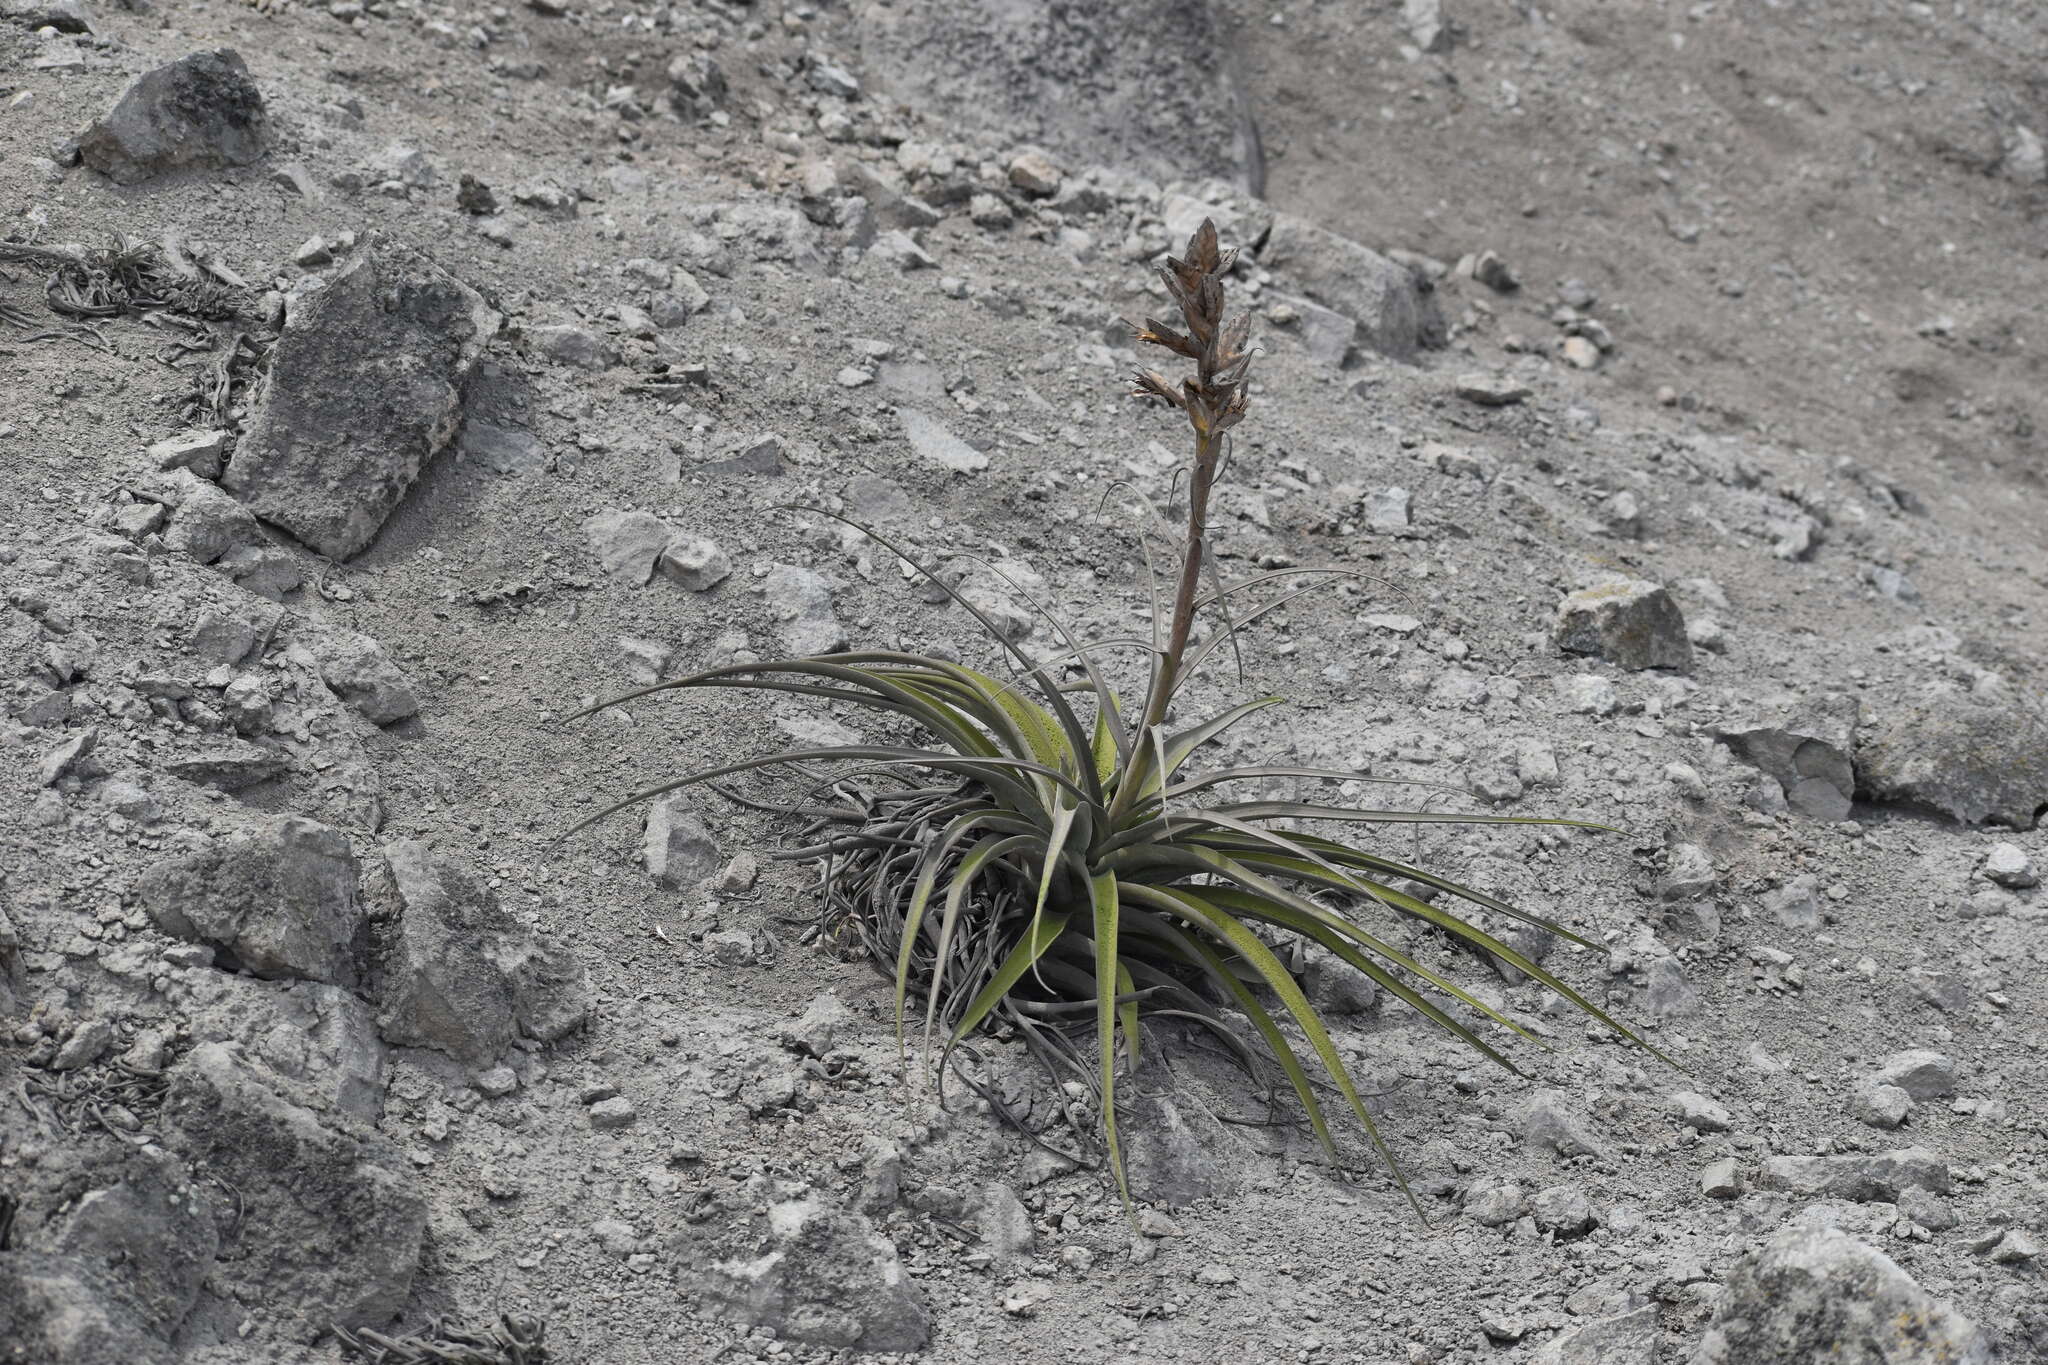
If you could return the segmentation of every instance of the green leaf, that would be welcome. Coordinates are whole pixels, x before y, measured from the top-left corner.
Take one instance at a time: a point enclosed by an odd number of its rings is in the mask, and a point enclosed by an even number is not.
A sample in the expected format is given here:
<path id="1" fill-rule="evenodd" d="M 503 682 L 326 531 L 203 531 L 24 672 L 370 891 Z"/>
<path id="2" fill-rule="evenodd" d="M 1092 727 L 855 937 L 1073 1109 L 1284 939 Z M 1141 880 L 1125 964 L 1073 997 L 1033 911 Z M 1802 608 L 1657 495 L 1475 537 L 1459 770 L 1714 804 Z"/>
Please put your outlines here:
<path id="1" fill-rule="evenodd" d="M 1096 1029 L 1098 1048 L 1098 1075 L 1105 1146 L 1127 1214 L 1134 1217 L 1127 1172 L 1124 1166 L 1117 1129 L 1115 1098 L 1115 1057 L 1116 991 L 1108 985 L 1118 980 L 1119 887 L 1115 876 L 1100 872 L 1089 879 L 1096 983 Z"/>
<path id="2" fill-rule="evenodd" d="M 1028 849 L 1039 841 L 1034 835 L 994 836 L 974 846 L 961 860 L 949 881 L 936 952 L 932 981 L 928 991 L 925 1030 L 927 1050 L 934 1030 L 939 998 L 944 980 L 951 965 L 950 950 L 961 912 L 976 880 L 990 863 L 1008 854 Z"/>
<path id="3" fill-rule="evenodd" d="M 1395 1180 L 1423 1222 L 1428 1223 L 1427 1216 L 1405 1181 L 1392 1155 L 1359 1096 L 1343 1062 L 1320 1019 L 1295 980 L 1269 948 L 1236 917 L 1192 893 L 1164 891 L 1167 897 L 1179 896 L 1181 915 L 1198 923 L 1253 965 L 1308 1039 L 1331 1079 L 1337 1084 L 1368 1137 L 1393 1174 Z M 1163 889 L 1148 888 L 1158 894 Z"/>

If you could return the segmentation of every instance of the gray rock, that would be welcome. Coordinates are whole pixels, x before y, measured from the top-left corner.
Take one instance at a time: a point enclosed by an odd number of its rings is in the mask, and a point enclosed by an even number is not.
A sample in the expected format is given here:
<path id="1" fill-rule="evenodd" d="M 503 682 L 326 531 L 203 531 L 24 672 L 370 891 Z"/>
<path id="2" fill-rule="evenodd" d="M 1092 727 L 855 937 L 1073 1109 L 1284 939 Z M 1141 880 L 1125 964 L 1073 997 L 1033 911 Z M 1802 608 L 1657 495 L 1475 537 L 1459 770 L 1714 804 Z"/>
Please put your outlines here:
<path id="1" fill-rule="evenodd" d="M 1900 1213 L 1917 1225 L 1934 1232 L 1949 1231 L 1959 1224 L 1958 1216 L 1948 1202 L 1923 1189 L 1913 1188 L 1901 1192 L 1897 1203 Z"/>
<path id="2" fill-rule="evenodd" d="M 909 1352 L 921 1349 L 929 1338 L 930 1320 L 923 1298 L 898 1261 L 894 1245 L 876 1232 L 863 1216 L 828 1206 L 813 1198 L 778 1202 L 756 1217 L 738 1256 L 688 1264 L 688 1282 L 705 1311 L 753 1326 L 771 1326 L 780 1337 L 815 1346 L 866 1352 Z"/>
<path id="3" fill-rule="evenodd" d="M 1411 496 L 1405 488 L 1390 487 L 1372 491 L 1365 499 L 1364 512 L 1368 528 L 1375 534 L 1386 536 L 1398 535 L 1410 529 Z"/>
<path id="4" fill-rule="evenodd" d="M 784 1047 L 808 1056 L 822 1058 L 832 1050 L 841 1033 L 855 1023 L 853 1014 L 834 991 L 825 991 L 816 996 L 809 1002 L 800 1018 L 780 1031 L 779 1040 Z"/>
<path id="5" fill-rule="evenodd" d="M 1599 1219 L 1586 1192 L 1577 1185 L 1558 1185 L 1539 1191 L 1531 1202 L 1532 1215 L 1539 1229 L 1563 1237 L 1575 1237 L 1591 1231 Z"/>
<path id="6" fill-rule="evenodd" d="M 897 415 L 913 451 L 918 457 L 957 474 L 974 474 L 989 467 L 989 457 L 956 436 L 942 422 L 914 409 L 898 409 Z"/>
<path id="7" fill-rule="evenodd" d="M 221 1248 L 212 1199 L 175 1158 L 156 1147 L 130 1151 L 118 1169 L 119 1180 L 82 1196 L 54 1239 L 54 1251 L 86 1262 L 116 1286 L 118 1297 L 150 1335 L 168 1339 L 189 1314 Z"/>
<path id="8" fill-rule="evenodd" d="M 193 855 L 148 869 L 138 884 L 138 896 L 160 928 L 176 937 L 211 943 L 232 954 L 238 965 L 261 978 L 295 977 L 347 986 L 356 983 L 365 920 L 357 889 L 357 865 L 347 837 L 339 830 L 304 818 L 286 817 L 237 834 Z"/>
<path id="9" fill-rule="evenodd" d="M 288 529 L 307 545 L 335 559 L 346 559 L 366 547 L 412 486 L 425 464 L 453 439 L 462 421 L 462 391 L 501 320 L 476 292 L 439 269 L 424 255 L 372 234 L 320 285 L 289 302 L 284 327 L 271 353 L 269 378 L 222 483 L 259 515 Z"/>
<path id="10" fill-rule="evenodd" d="M 85 164 L 121 184 L 137 183 L 176 169 L 215 169 L 252 164 L 262 156 L 266 145 L 267 124 L 263 100 L 242 59 L 231 49 L 196 52 L 148 72 L 132 83 L 106 117 L 92 125 L 79 139 L 79 153 Z"/>
<path id="11" fill-rule="evenodd" d="M 616 362 L 618 354 L 605 340 L 589 329 L 571 323 L 527 327 L 523 329 L 524 338 L 542 355 L 558 363 L 588 371 L 600 371 Z"/>
<path id="12" fill-rule="evenodd" d="M 649 803 L 644 830 L 644 861 L 649 874 L 662 888 L 704 890 L 721 867 L 721 855 L 715 839 L 702 817 L 691 808 L 686 797 L 679 794 L 660 798 Z"/>
<path id="13" fill-rule="evenodd" d="M 164 1145 L 235 1191 L 240 1216 L 213 1277 L 227 1296 L 263 1304 L 268 1318 L 288 1324 L 298 1339 L 309 1340 L 336 1324 L 350 1328 L 383 1325 L 405 1306 L 417 1268 L 428 1211 L 410 1166 L 392 1143 L 366 1127 L 318 1112 L 235 1056 L 224 1044 L 198 1045 L 172 1069 L 160 1119 Z"/>
<path id="14" fill-rule="evenodd" d="M 1666 869 L 1658 884 L 1659 897 L 1668 902 L 1687 901 L 1706 894 L 1719 884 L 1719 875 L 1707 850 L 1697 843 L 1682 842 L 1672 846 L 1668 853 Z"/>
<path id="15" fill-rule="evenodd" d="M 1662 1340 L 1658 1309 L 1654 1305 L 1592 1322 L 1546 1342 L 1531 1358 L 1530 1365 L 1655 1365 Z"/>
<path id="16" fill-rule="evenodd" d="M 676 537 L 675 529 L 648 512 L 616 511 L 592 516 L 584 521 L 582 528 L 588 542 L 609 576 L 618 581 L 636 587 L 643 586 L 651 580 L 664 551 Z"/>
<path id="17" fill-rule="evenodd" d="M 1449 334 L 1431 285 L 1410 270 L 1359 244 L 1292 215 L 1277 214 L 1260 255 L 1260 263 L 1292 277 L 1310 298 L 1357 322 L 1356 342 L 1395 359 L 1412 360 L 1421 349 L 1443 347 Z"/>
<path id="18" fill-rule="evenodd" d="M 2032 887 L 2039 883 L 2039 877 L 2027 852 L 2010 842 L 1999 842 L 1988 851 L 1981 867 L 1984 876 L 1997 885 L 2016 890 Z"/>
<path id="19" fill-rule="evenodd" d="M 1852 1092 L 1848 1106 L 1851 1117 L 1873 1128 L 1891 1130 L 1898 1128 L 1910 1114 L 1915 1102 L 1906 1091 L 1894 1085 L 1866 1082 Z"/>
<path id="20" fill-rule="evenodd" d="M 1953 1096 L 1956 1090 L 1956 1065 L 1951 1057 L 1926 1049 L 1910 1049 L 1889 1055 L 1871 1079 L 1876 1084 L 1899 1088 L 1915 1101 Z"/>
<path id="21" fill-rule="evenodd" d="M 224 466 L 224 458 L 230 433 L 224 430 L 209 429 L 189 431 L 152 444 L 145 452 L 158 469 L 167 472 L 184 468 L 203 479 L 217 479 Z"/>
<path id="22" fill-rule="evenodd" d="M 52 787 L 75 771 L 82 771 L 98 743 L 99 731 L 97 727 L 89 727 L 46 752 L 39 762 L 37 770 L 38 786 Z"/>
<path id="23" fill-rule="evenodd" d="M 126 1301 L 124 1277 L 128 1269 L 101 1269 L 82 1257 L 18 1250 L 0 1252 L 0 1326 L 6 1327 L 5 1346 L 14 1359 L 39 1365 L 104 1365 L 117 1361 L 127 1365 L 169 1365 L 174 1357 L 162 1334 L 150 1330 Z"/>
<path id="24" fill-rule="evenodd" d="M 400 841 L 383 850 L 397 911 L 379 980 L 380 1030 L 387 1042 L 435 1048 L 473 1066 L 490 1065 L 519 1034 L 551 1043 L 581 1024 L 588 1008 L 583 968 L 566 950 L 541 946 L 527 927 L 510 915 L 466 865 L 417 841 Z"/>
<path id="25" fill-rule="evenodd" d="M 1434 53 L 1448 50 L 1452 44 L 1453 33 L 1452 27 L 1443 14 L 1441 0 L 1402 0 L 1401 12 L 1403 25 L 1416 47 L 1426 53 Z"/>
<path id="26" fill-rule="evenodd" d="M 174 471 L 161 486 L 162 495 L 175 503 L 163 533 L 165 547 L 209 565 L 241 549 L 267 547 L 269 543 L 255 515 L 215 485 L 186 470 Z"/>
<path id="27" fill-rule="evenodd" d="M 60 1072 L 80 1069 L 98 1061 L 111 1049 L 119 1037 L 113 1022 L 104 1016 L 80 1022 L 47 1065 L 49 1070 Z"/>
<path id="28" fill-rule="evenodd" d="M 1763 895 L 1762 906 L 1780 925 L 1789 929 L 1818 930 L 1823 922 L 1818 878 L 1810 873 L 1801 875 Z"/>
<path id="29" fill-rule="evenodd" d="M 245 741 L 224 740 L 211 743 L 194 752 L 165 760 L 161 768 L 166 774 L 184 781 L 229 792 L 238 792 L 280 776 L 290 767 L 286 757 L 271 749 Z"/>
<path id="30" fill-rule="evenodd" d="M 1930 1152 L 1918 1147 L 1873 1154 L 1849 1154 L 1822 1156 L 1775 1156 L 1766 1159 L 1758 1181 L 1763 1188 L 1789 1191 L 1801 1195 L 1839 1198 L 1857 1202 L 1895 1202 L 1904 1189 L 1918 1188 L 1941 1194 L 1950 1188 L 1951 1178 L 1947 1164 Z"/>
<path id="31" fill-rule="evenodd" d="M 1685 1091 L 1674 1093 L 1669 1100 L 1671 1110 L 1681 1124 L 1691 1127 L 1701 1133 L 1727 1132 L 1733 1124 L 1729 1112 L 1722 1104 L 1696 1092 Z"/>
<path id="32" fill-rule="evenodd" d="M 415 715 L 420 704 L 407 678 L 388 657 L 380 643 L 366 634 L 343 629 L 328 629 L 314 632 L 305 641 L 307 651 L 322 681 L 341 699 L 374 724 L 384 726 Z"/>
<path id="33" fill-rule="evenodd" d="M 1853 762 L 1860 707 L 1856 697 L 1840 693 L 1827 693 L 1798 702 L 1782 718 L 1722 728 L 1715 733 L 1737 756 L 1779 782 L 1789 807 L 1812 818 L 1832 822 L 1847 819 L 1857 782 Z"/>
<path id="34" fill-rule="evenodd" d="M 1492 1227 L 1507 1226 L 1530 1213 L 1530 1200 L 1519 1184 L 1501 1183 L 1486 1186 L 1469 1194 L 1462 1206 L 1466 1215 L 1481 1226 Z"/>
<path id="35" fill-rule="evenodd" d="M 2038 812 L 2048 804 L 2048 726 L 2036 712 L 2021 704 L 1988 705 L 1956 693 L 1936 693 L 1923 702 L 1884 709 L 1858 748 L 1857 773 L 1860 788 L 1873 799 L 1934 811 L 1968 824 L 1997 823 L 2022 831 L 2033 827 Z"/>
<path id="36" fill-rule="evenodd" d="M 1010 1263 L 1030 1254 L 1035 1241 L 1035 1231 L 1029 1214 L 1015 1190 L 1007 1184 L 992 1182 L 984 1187 L 980 1206 L 979 1227 L 983 1243 L 999 1265 Z"/>
<path id="37" fill-rule="evenodd" d="M 1266 296 L 1271 302 L 1292 309 L 1297 319 L 1294 325 L 1311 358 L 1332 369 L 1341 369 L 1352 355 L 1358 325 L 1353 318 L 1302 297 L 1275 292 Z"/>
<path id="38" fill-rule="evenodd" d="M 1378 990 L 1371 979 L 1325 949 L 1317 947 L 1309 949 L 1302 977 L 1302 985 L 1311 1003 L 1323 1016 L 1351 1016 L 1369 1014 L 1378 1007 Z"/>
<path id="39" fill-rule="evenodd" d="M 1701 1173 L 1701 1192 L 1708 1198 L 1724 1200 L 1738 1198 L 1743 1190 L 1740 1168 L 1736 1160 L 1732 1157 L 1718 1159 L 1708 1164 Z"/>
<path id="40" fill-rule="evenodd" d="M 1681 611 L 1663 586 L 1639 580 L 1622 580 L 1575 592 L 1562 599 L 1552 631 L 1557 645 L 1564 652 L 1596 655 L 1628 669 L 1664 668 L 1688 673 L 1692 665 L 1692 652 Z"/>
<path id="41" fill-rule="evenodd" d="M 786 564 L 774 565 L 761 583 L 784 643 L 793 655 L 804 656 L 830 653 L 844 649 L 849 638 L 834 613 L 831 586 L 825 578 L 809 569 Z"/>
<path id="42" fill-rule="evenodd" d="M 346 1113 L 373 1124 L 382 1114 L 387 1052 L 377 1032 L 374 1008 L 349 988 L 298 981 L 261 981 L 223 972 L 189 973 L 181 989 L 192 1041 L 234 1043 L 245 1057 Z"/>
<path id="43" fill-rule="evenodd" d="M 731 576 L 732 561 L 717 543 L 707 538 L 686 536 L 669 541 L 658 557 L 657 568 L 662 575 L 688 591 L 706 592 Z"/>
<path id="44" fill-rule="evenodd" d="M 500 474 L 521 475 L 540 473 L 547 467 L 548 453 L 541 441 L 529 432 L 499 425 L 472 417 L 464 423 L 458 438 L 458 449 L 465 458 L 476 461 Z"/>
<path id="45" fill-rule="evenodd" d="M 603 1131 L 614 1131 L 629 1127 L 637 1121 L 637 1110 L 630 1100 L 623 1096 L 612 1096 L 593 1103 L 587 1111 L 588 1121 L 593 1129 Z"/>
<path id="46" fill-rule="evenodd" d="M 1142 1095 L 1130 1102 L 1126 1119 L 1120 1126 L 1132 1196 L 1141 1202 L 1180 1207 L 1200 1199 L 1226 1197 L 1239 1189 L 1246 1157 L 1242 1145 L 1206 1110 L 1192 1105 L 1184 1109 L 1164 1095 Z"/>
<path id="47" fill-rule="evenodd" d="M 1931 1297 L 1886 1256 L 1838 1230 L 1792 1227 L 1776 1235 L 1763 1249 L 1739 1262 L 1730 1274 L 1692 1365 L 1807 1365 L 1820 1360 L 1853 1360 L 1869 1365 L 1990 1365 L 1992 1349 L 1975 1327 L 1947 1304 Z"/>
<path id="48" fill-rule="evenodd" d="M 1543 1089 L 1535 1092 L 1520 1106 L 1515 1119 L 1516 1128 L 1528 1146 L 1535 1149 L 1547 1149 L 1562 1157 L 1584 1155 L 1609 1156 L 1609 1152 L 1561 1091 Z"/>
<path id="49" fill-rule="evenodd" d="M 1508 376 L 1474 372 L 1457 375 L 1452 386 L 1459 397 L 1483 407 L 1504 407 L 1518 404 L 1532 395 L 1532 391 L 1528 385 Z"/>

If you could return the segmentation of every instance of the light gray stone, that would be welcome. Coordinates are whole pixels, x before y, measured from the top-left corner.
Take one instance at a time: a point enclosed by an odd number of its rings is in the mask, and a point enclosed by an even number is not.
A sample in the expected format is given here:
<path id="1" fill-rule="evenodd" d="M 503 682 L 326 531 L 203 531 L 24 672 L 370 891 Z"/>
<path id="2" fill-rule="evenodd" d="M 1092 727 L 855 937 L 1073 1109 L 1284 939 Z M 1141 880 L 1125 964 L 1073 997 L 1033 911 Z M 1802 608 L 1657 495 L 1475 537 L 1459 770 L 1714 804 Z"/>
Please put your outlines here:
<path id="1" fill-rule="evenodd" d="M 392 1143 L 368 1128 L 317 1111 L 215 1042 L 196 1046 L 172 1069 L 160 1119 L 165 1146 L 220 1180 L 237 1195 L 236 1254 L 213 1271 L 223 1293 L 263 1304 L 267 1320 L 285 1324 L 299 1340 L 310 1340 L 334 1326 L 381 1327 L 405 1306 L 418 1265 L 428 1211 L 410 1166 Z"/>
<path id="2" fill-rule="evenodd" d="M 2016 702 L 1991 704 L 1957 693 L 1936 691 L 1918 703 L 1882 707 L 1857 752 L 1859 787 L 1873 799 L 1936 812 L 1967 824 L 2001 824 L 2017 830 L 2032 829 L 2038 811 L 2048 804 L 2048 723 L 2027 704 Z"/>
<path id="3" fill-rule="evenodd" d="M 678 794 L 659 798 L 649 803 L 644 829 L 643 851 L 646 870 L 658 885 L 670 890 L 692 889 L 702 894 L 721 867 L 721 855 L 715 838 L 701 816 L 694 811 L 685 796 Z"/>
<path id="4" fill-rule="evenodd" d="M 2039 884 L 2039 878 L 2028 852 L 2009 842 L 1998 842 L 1987 852 L 1981 867 L 1984 876 L 1997 885 L 2016 890 L 2032 887 Z"/>
<path id="5" fill-rule="evenodd" d="M 475 291 L 450 276 L 422 254 L 372 233 L 322 285 L 294 297 L 287 306 L 285 326 L 271 352 L 269 377 L 222 483 L 254 511 L 332 559 L 347 559 L 366 547 L 412 486 L 427 462 L 453 439 L 462 421 L 462 392 L 501 320 Z"/>
<path id="6" fill-rule="evenodd" d="M 909 1352 L 921 1349 L 930 1336 L 930 1318 L 921 1293 L 900 1265 L 894 1245 L 858 1214 L 833 1208 L 814 1198 L 778 1202 L 753 1219 L 752 1232 L 735 1256 L 689 1263 L 688 1281 L 705 1311 L 750 1325 L 773 1327 L 779 1336 L 808 1345 L 865 1352 Z"/>
<path id="7" fill-rule="evenodd" d="M 583 968 L 566 949 L 540 945 L 530 929 L 505 910 L 468 865 L 416 841 L 399 841 L 383 850 L 390 881 L 378 890 L 390 897 L 389 938 L 378 977 L 381 1035 L 392 1044 L 431 1047 L 475 1067 L 495 1062 L 517 1035 L 554 1042 L 581 1024 L 589 1005 Z"/>
<path id="8" fill-rule="evenodd" d="M 1671 1111 L 1680 1123 L 1702 1133 L 1715 1133 L 1728 1131 L 1732 1125 L 1732 1119 L 1726 1107 L 1718 1102 L 1696 1092 L 1684 1091 L 1673 1094 L 1669 1100 Z"/>
<path id="9" fill-rule="evenodd" d="M 1877 1084 L 1898 1087 L 1916 1102 L 1951 1096 L 1956 1092 L 1956 1064 L 1950 1056 L 1927 1049 L 1910 1049 L 1888 1055 L 1871 1079 Z"/>
<path id="10" fill-rule="evenodd" d="M 1904 1089 L 1894 1085 L 1865 1081 L 1852 1092 L 1849 1103 L 1849 1112 L 1852 1117 L 1872 1128 L 1891 1130 L 1898 1128 L 1910 1114 L 1914 1101 Z"/>
<path id="11" fill-rule="evenodd" d="M 1413 360 L 1421 350 L 1443 346 L 1449 334 L 1430 282 L 1374 251 L 1289 213 L 1277 214 L 1260 255 L 1261 264 L 1295 280 L 1308 297 L 1357 323 L 1357 343 L 1397 360 Z"/>
<path id="12" fill-rule="evenodd" d="M 1867 1365 L 1991 1365 L 1991 1347 L 1976 1327 L 1946 1303 L 1932 1298 L 1889 1258 L 1840 1230 L 1791 1227 L 1774 1237 L 1761 1250 L 1739 1262 L 1729 1276 L 1692 1365 L 1808 1365 L 1821 1360 L 1854 1360 Z"/>
<path id="13" fill-rule="evenodd" d="M 1520 1107 L 1515 1118 L 1516 1128 L 1529 1148 L 1550 1150 L 1563 1158 L 1582 1155 L 1609 1156 L 1608 1150 L 1562 1092 L 1549 1089 L 1536 1090 Z"/>
<path id="14" fill-rule="evenodd" d="M 357 888 L 358 868 L 346 834 L 309 819 L 286 817 L 239 833 L 195 854 L 150 868 L 140 879 L 137 895 L 161 929 L 177 937 L 210 943 L 233 954 L 237 965 L 262 978 L 294 977 L 346 986 L 356 984 L 365 920 Z"/>
<path id="15" fill-rule="evenodd" d="M 657 560 L 658 571 L 669 580 L 690 591 L 706 592 L 731 576 L 733 567 L 730 558 L 716 542 L 703 537 L 685 536 L 671 541 L 664 547 Z"/>
<path id="16" fill-rule="evenodd" d="M 1529 1365 L 1655 1365 L 1662 1339 L 1657 1306 L 1649 1306 L 1616 1316 L 1597 1320 L 1552 1339 L 1537 1350 Z"/>
<path id="17" fill-rule="evenodd" d="M 1848 1154 L 1821 1156 L 1773 1156 L 1765 1160 L 1758 1182 L 1763 1188 L 1789 1191 L 1803 1196 L 1824 1196 L 1860 1202 L 1895 1202 L 1904 1189 L 1918 1188 L 1941 1194 L 1950 1188 L 1951 1178 L 1947 1164 L 1925 1149 L 1916 1147 L 1874 1154 Z"/>
<path id="18" fill-rule="evenodd" d="M 913 451 L 918 457 L 957 474 L 977 474 L 989 466 L 989 457 L 956 436 L 940 421 L 914 409 L 899 409 L 897 415 Z"/>
<path id="19" fill-rule="evenodd" d="M 636 587 L 646 585 L 652 578 L 662 554 L 676 538 L 675 529 L 648 512 L 615 511 L 595 515 L 585 520 L 582 527 L 587 541 L 608 575 L 617 581 Z"/>
<path id="20" fill-rule="evenodd" d="M 844 649 L 849 637 L 834 613 L 831 585 L 824 577 L 809 569 L 787 564 L 774 565 L 761 583 L 778 630 L 791 654 L 799 656 L 826 654 Z"/>
<path id="21" fill-rule="evenodd" d="M 1558 1185 L 1539 1191 L 1531 1201 L 1531 1211 L 1538 1228 L 1562 1238 L 1578 1236 L 1590 1231 L 1598 1223 L 1598 1217 L 1585 1190 L 1577 1185 Z"/>
<path id="22" fill-rule="evenodd" d="M 1737 756 L 1779 782 L 1790 808 L 1812 818 L 1832 822 L 1848 818 L 1855 789 L 1855 733 L 1860 711 L 1858 699 L 1845 693 L 1824 693 L 1795 704 L 1780 717 L 1722 728 L 1715 733 Z"/>
<path id="23" fill-rule="evenodd" d="M 386 726 L 416 714 L 421 706 L 408 678 L 395 666 L 378 641 L 364 633 L 333 627 L 311 633 L 303 643 L 323 682 L 341 699 L 375 725 Z"/>

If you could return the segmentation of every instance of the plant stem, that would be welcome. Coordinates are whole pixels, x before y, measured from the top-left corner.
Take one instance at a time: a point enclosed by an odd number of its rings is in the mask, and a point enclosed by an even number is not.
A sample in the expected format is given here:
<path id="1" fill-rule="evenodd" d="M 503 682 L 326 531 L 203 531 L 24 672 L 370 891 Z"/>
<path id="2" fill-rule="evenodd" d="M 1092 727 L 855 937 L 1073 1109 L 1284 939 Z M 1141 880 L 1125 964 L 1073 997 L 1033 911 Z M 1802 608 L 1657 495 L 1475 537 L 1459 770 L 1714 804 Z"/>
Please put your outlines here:
<path id="1" fill-rule="evenodd" d="M 1181 574 L 1172 611 L 1169 639 L 1155 687 L 1149 700 L 1141 732 L 1163 723 L 1170 703 L 1191 631 L 1203 563 L 1209 503 L 1222 442 L 1217 434 L 1198 431 L 1190 489 L 1188 533 Z"/>

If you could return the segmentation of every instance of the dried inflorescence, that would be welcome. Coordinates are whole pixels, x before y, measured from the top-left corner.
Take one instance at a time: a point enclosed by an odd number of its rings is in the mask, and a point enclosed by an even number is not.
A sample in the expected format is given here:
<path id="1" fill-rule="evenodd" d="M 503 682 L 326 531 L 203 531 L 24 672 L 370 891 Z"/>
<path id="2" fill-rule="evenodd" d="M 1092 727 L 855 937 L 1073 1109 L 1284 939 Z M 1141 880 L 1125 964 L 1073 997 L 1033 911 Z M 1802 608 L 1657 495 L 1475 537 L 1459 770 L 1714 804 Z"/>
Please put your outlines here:
<path id="1" fill-rule="evenodd" d="M 1188 243 L 1182 258 L 1169 257 L 1159 273 L 1182 316 L 1185 333 L 1149 318 L 1137 332 L 1137 340 L 1163 347 L 1196 362 L 1196 375 L 1176 386 L 1156 371 L 1141 368 L 1135 375 L 1133 396 L 1170 402 L 1187 414 L 1198 435 L 1207 438 L 1229 429 L 1242 419 L 1247 405 L 1246 381 L 1252 356 L 1248 348 L 1250 321 L 1246 314 L 1226 321 L 1224 278 L 1236 261 L 1236 250 L 1220 251 L 1214 222 L 1205 219 Z"/>

